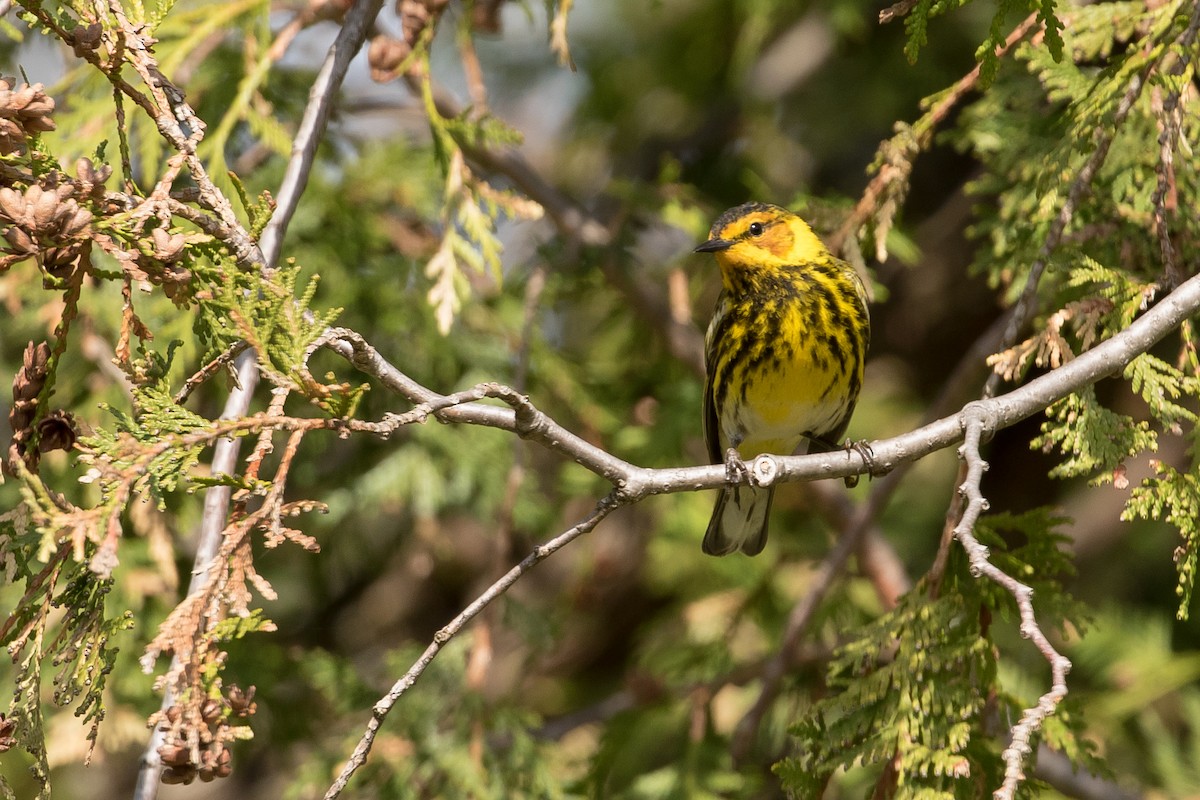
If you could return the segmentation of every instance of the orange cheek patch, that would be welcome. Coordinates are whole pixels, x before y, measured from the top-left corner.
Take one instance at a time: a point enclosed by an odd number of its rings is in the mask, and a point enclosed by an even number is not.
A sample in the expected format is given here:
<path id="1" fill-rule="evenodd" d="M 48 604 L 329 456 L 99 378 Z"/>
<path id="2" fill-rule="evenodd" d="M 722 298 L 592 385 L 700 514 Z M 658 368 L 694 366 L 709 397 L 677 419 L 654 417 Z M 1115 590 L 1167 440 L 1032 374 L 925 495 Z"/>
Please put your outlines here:
<path id="1" fill-rule="evenodd" d="M 775 256 L 782 259 L 788 256 L 791 252 L 793 244 L 793 235 L 786 225 L 780 224 L 775 224 L 769 226 L 760 238 L 755 241 L 758 246 Z"/>

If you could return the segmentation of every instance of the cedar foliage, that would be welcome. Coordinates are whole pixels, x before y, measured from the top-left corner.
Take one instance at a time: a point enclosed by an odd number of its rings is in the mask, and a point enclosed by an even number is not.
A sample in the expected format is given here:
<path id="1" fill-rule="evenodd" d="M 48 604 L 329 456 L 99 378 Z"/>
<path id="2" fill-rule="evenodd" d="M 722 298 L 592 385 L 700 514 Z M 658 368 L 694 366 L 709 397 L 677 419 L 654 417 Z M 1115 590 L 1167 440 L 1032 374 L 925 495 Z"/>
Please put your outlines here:
<path id="1" fill-rule="evenodd" d="M 10 79 L 0 132 L 1 296 L 6 304 L 0 363 L 14 386 L 0 520 L 5 680 L 15 690 L 0 727 L 3 796 L 88 796 L 65 765 L 81 720 L 88 755 L 101 748 L 110 793 L 123 792 L 148 720 L 167 731 L 162 755 L 171 781 L 225 778 L 245 797 L 259 791 L 240 764 L 249 760 L 292 797 L 318 797 L 354 746 L 372 703 L 418 656 L 430 634 L 529 549 L 572 524 L 607 489 L 594 475 L 493 429 L 396 421 L 398 398 L 318 347 L 332 324 L 356 330 L 416 381 L 443 392 L 507 381 L 561 423 L 631 462 L 655 468 L 700 460 L 695 333 L 678 334 L 680 290 L 702 319 L 712 298 L 711 274 L 681 264 L 717 212 L 749 195 L 799 208 L 852 259 L 869 243 L 877 257 L 876 385 L 867 387 L 854 432 L 876 439 L 915 425 L 954 361 L 903 352 L 904 290 L 944 257 L 918 209 L 966 191 L 973 255 L 954 263 L 1033 319 L 987 363 L 1009 385 L 1058 367 L 1120 332 L 1194 272 L 1200 234 L 1196 96 L 1200 3 L 1013 3 L 903 3 L 903 34 L 874 31 L 867 4 L 846 0 L 816 18 L 788 3 L 620 4 L 582 37 L 568 36 L 581 3 L 546 3 L 547 56 L 590 80 L 554 146 L 550 191 L 502 160 L 523 134 L 479 101 L 459 108 L 441 88 L 446 52 L 483 66 L 484 83 L 510 87 L 549 65 L 488 34 L 513 23 L 495 2 L 404 2 L 371 43 L 373 77 L 409 84 L 386 133 L 332 128 L 286 241 L 286 259 L 265 270 L 247 247 L 266 227 L 311 75 L 273 48 L 319 20 L 299 5 L 282 29 L 262 0 L 73 6 L 26 3 L 6 34 L 58 42 L 68 70 L 49 90 Z M 707 560 L 697 552 L 710 497 L 680 492 L 625 509 L 524 580 L 447 647 L 396 706 L 350 791 L 392 797 L 983 797 L 1002 782 L 1010 727 L 1047 689 L 1046 664 L 1021 637 L 1012 595 L 973 574 L 957 548 L 937 572 L 937 536 L 954 481 L 934 457 L 930 469 L 909 474 L 880 523 L 918 580 L 891 608 L 865 573 L 846 571 L 817 610 L 780 690 L 739 760 L 729 752 L 794 605 L 810 590 L 835 519 L 811 492 L 781 492 L 779 539 L 762 559 Z M 1200 550 L 1195 436 L 1200 365 L 1192 321 L 1120 372 L 1047 407 L 1039 432 L 1002 432 L 985 494 L 1035 499 L 985 516 L 974 530 L 1001 569 L 1032 588 L 1039 624 L 1073 660 L 1069 696 L 1039 730 L 1018 794 L 1041 797 L 1043 754 L 1126 784 L 1179 797 L 1200 787 L 1198 715 L 1200 664 L 1195 635 L 1171 636 L 1170 613 L 1187 620 Z M 1174 584 L 1172 604 L 1103 570 L 1076 581 L 1072 522 L 1051 505 L 1125 489 L 1137 464 L 1153 470 L 1125 494 L 1123 538 L 1140 581 Z M 773 44 L 813 20 L 837 43 L 817 79 L 770 92 L 755 83 Z M 809 164 L 847 159 L 846 132 L 910 118 L 877 148 L 866 201 L 850 211 L 851 188 L 823 178 Z M 234 501 L 208 589 L 184 594 L 204 489 L 230 486 Z M 147 64 L 181 84 L 193 111 L 178 136 L 204 134 L 190 160 L 147 112 L 157 101 Z M 250 416 L 219 420 L 233 360 L 249 344 L 267 388 Z M 247 440 L 236 474 L 212 475 L 203 466 L 221 437 Z M 954 152 L 971 164 L 931 190 L 918 182 L 922 163 Z M 937 301 L 961 318 L 995 313 L 982 289 L 970 310 L 951 292 Z M 1179 532 L 1173 555 L 1146 546 L 1165 523 Z M 956 82 L 942 66 L 973 50 L 977 67 Z M 148 37 L 143 57 L 110 47 L 118 36 Z M 578 220 L 591 207 L 604 224 L 588 231 Z M 1029 447 L 1042 474 L 1020 468 Z"/>

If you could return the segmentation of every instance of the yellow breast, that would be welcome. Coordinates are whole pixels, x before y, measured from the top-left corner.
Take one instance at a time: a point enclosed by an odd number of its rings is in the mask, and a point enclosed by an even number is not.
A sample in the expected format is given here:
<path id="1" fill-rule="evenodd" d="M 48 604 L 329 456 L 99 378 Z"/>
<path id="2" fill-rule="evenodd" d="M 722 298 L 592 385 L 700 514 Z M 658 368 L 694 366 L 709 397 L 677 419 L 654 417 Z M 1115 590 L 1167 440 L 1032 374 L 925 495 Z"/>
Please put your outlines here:
<path id="1" fill-rule="evenodd" d="M 815 331 L 804 330 L 801 315 L 793 312 L 782 315 L 772 355 L 764 354 L 757 365 L 752 361 L 747 364 L 742 383 L 744 388 L 726 402 L 721 410 L 721 429 L 725 432 L 742 431 L 746 437 L 738 449 L 745 459 L 764 452 L 790 454 L 805 442 L 806 435 L 823 436 L 839 427 L 848 410 L 850 377 L 853 366 L 836 360 L 819 345 Z"/>

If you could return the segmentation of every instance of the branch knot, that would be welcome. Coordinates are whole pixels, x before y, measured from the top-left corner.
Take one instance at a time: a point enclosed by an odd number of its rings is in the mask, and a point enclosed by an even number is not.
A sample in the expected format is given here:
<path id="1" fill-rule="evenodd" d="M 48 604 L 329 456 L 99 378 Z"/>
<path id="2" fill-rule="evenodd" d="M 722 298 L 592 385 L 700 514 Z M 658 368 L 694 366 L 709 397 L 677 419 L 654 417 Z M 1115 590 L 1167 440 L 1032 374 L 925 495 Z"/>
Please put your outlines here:
<path id="1" fill-rule="evenodd" d="M 781 471 L 780 464 L 773 456 L 764 454 L 757 457 L 754 461 L 748 474 L 748 482 L 752 485 L 762 487 L 769 487 L 773 485 L 780 475 Z"/>
<path id="2" fill-rule="evenodd" d="M 967 432 L 974 428 L 979 431 L 979 443 L 985 443 L 991 439 L 999 426 L 999 416 L 991 403 L 983 401 L 973 401 L 964 406 L 960 414 L 960 423 L 963 430 Z"/>

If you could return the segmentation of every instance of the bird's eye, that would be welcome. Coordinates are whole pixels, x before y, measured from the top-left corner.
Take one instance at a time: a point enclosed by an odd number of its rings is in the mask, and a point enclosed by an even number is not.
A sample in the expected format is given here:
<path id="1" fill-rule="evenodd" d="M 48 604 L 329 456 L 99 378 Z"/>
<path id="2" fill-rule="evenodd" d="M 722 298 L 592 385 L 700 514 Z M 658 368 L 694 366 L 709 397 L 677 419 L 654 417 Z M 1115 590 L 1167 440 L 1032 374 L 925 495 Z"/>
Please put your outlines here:
<path id="1" fill-rule="evenodd" d="M 748 229 L 749 235 L 756 237 L 761 236 L 764 231 L 764 227 L 762 223 L 758 222 L 754 222 L 749 225 Z"/>

